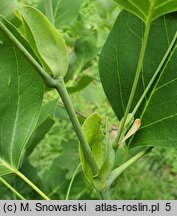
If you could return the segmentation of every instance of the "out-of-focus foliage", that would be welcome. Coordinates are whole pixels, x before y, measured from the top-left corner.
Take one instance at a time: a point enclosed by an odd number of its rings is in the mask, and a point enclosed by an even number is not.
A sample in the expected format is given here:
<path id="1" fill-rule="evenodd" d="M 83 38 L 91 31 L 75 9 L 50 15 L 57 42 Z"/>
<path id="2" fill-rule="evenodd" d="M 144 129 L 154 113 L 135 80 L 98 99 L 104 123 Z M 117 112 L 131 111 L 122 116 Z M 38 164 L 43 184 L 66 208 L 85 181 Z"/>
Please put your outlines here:
<path id="1" fill-rule="evenodd" d="M 19 7 L 20 5 L 19 1 L 15 0 L 1 0 L 0 7 L 0 14 L 4 15 L 5 17 L 10 19 L 14 16 L 13 13 L 14 9 Z"/>

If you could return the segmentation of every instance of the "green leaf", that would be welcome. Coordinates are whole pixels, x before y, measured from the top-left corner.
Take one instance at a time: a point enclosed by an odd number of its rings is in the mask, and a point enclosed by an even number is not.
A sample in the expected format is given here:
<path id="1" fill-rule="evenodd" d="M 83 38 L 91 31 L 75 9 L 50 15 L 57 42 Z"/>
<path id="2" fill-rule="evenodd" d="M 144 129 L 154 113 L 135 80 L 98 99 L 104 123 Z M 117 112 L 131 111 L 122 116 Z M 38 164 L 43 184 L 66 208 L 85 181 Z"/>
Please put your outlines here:
<path id="1" fill-rule="evenodd" d="M 144 26 L 142 21 L 133 15 L 123 10 L 119 15 L 107 40 L 101 52 L 99 62 L 99 71 L 102 84 L 107 97 L 113 109 L 119 120 L 124 116 L 125 109 L 128 101 L 134 78 L 141 46 L 141 41 L 143 34 Z M 143 94 L 143 88 L 142 84 L 140 84 L 136 93 L 135 98 L 133 105 L 134 107 L 139 97 Z M 155 53 L 149 54 L 153 61 L 148 60 L 154 64 L 154 65 L 148 73 L 149 73 L 149 79 L 152 75 L 152 71 L 155 70 L 158 64 L 154 61 Z M 161 55 L 159 51 L 161 57 L 163 56 L 164 50 Z M 163 47 L 158 46 L 158 50 Z M 155 44 L 154 48 L 157 48 L 157 45 Z"/>
<path id="2" fill-rule="evenodd" d="M 103 86 L 107 96 L 118 118 L 122 118 L 126 107 L 135 74 L 137 64 L 141 45 L 141 41 L 144 30 L 144 24 L 139 18 L 127 12 L 121 12 L 105 45 L 102 51 L 100 59 L 100 75 Z M 177 78 L 176 71 L 177 67 L 176 62 L 177 52 L 175 51 L 173 55 L 169 57 L 168 62 L 164 62 L 158 76 L 154 82 L 135 116 L 135 119 L 140 117 L 142 122 L 140 130 L 135 134 L 134 138 L 130 140 L 129 144 L 130 146 L 141 145 L 150 145 L 167 147 L 168 146 L 175 147 L 177 138 L 175 130 L 176 126 L 177 111 L 176 100 L 176 82 Z M 152 23 L 147 44 L 141 77 L 138 84 L 131 110 L 135 107 L 144 91 L 161 62 L 177 30 L 177 13 L 172 13 L 159 18 Z"/>
<path id="3" fill-rule="evenodd" d="M 98 174 L 95 178 L 94 176 L 93 183 L 94 185 L 97 190 L 101 191 L 105 189 L 107 185 L 112 169 L 115 161 L 115 155 L 113 147 L 112 149 L 112 144 L 108 142 L 106 144 L 106 153 L 104 158 L 105 158 L 101 168 L 100 169 Z"/>
<path id="4" fill-rule="evenodd" d="M 28 142 L 26 148 L 26 152 L 25 157 L 28 157 L 33 151 L 40 142 L 49 131 L 55 123 L 54 118 L 56 110 L 58 99 L 55 99 L 48 102 L 43 105 L 41 111 L 37 124 L 36 128 L 33 133 Z"/>
<path id="5" fill-rule="evenodd" d="M 79 13 L 82 5 L 83 4 L 83 0 L 73 0 L 75 1 L 67 0 L 52 0 L 53 11 L 54 15 L 55 26 L 60 29 L 63 28 L 67 28 L 71 26 L 77 19 L 79 17 Z M 42 0 L 39 2 L 38 9 L 41 11 L 45 14 L 44 1 Z"/>
<path id="6" fill-rule="evenodd" d="M 66 28 L 70 25 L 78 18 L 80 9 L 82 5 L 83 1 L 84 0 L 77 0 L 73 1 L 69 0 L 53 0 L 52 2 L 54 10 L 54 14 L 55 24 L 58 28 Z"/>
<path id="7" fill-rule="evenodd" d="M 44 122 L 49 116 L 52 118 L 54 118 L 56 109 L 57 107 L 58 99 L 54 99 L 54 100 L 49 101 L 43 105 L 41 111 L 37 126 Z"/>
<path id="8" fill-rule="evenodd" d="M 65 43 L 63 39 L 52 25 L 48 20 L 41 12 L 34 8 L 29 6 L 27 6 L 22 8 L 18 12 L 21 17 L 24 27 L 26 35 L 27 38 L 34 52 L 39 59 L 46 70 L 55 78 L 64 77 L 67 71 L 68 67 L 68 57 Z"/>
<path id="9" fill-rule="evenodd" d="M 124 115 L 125 109 L 128 101 L 134 78 L 138 60 L 140 51 L 142 36 L 143 38 L 144 25 L 142 21 L 135 16 L 126 11 L 122 11 L 119 15 L 111 32 L 103 48 L 100 56 L 99 69 L 100 76 L 103 87 L 106 94 L 112 106 L 114 111 L 120 120 Z M 137 103 L 139 99 L 143 93 L 145 88 L 149 82 L 154 73 L 162 59 L 169 45 L 169 41 L 167 40 L 166 27 L 166 21 L 170 22 L 173 26 L 172 28 L 168 28 L 169 33 L 168 36 L 171 41 L 176 31 L 175 15 L 168 15 L 160 18 L 152 24 L 146 49 L 145 57 L 143 67 L 142 75 L 139 82 L 132 107 L 133 108 Z"/>
<path id="10" fill-rule="evenodd" d="M 80 91 L 90 84 L 94 79 L 94 78 L 88 75 L 83 75 L 77 82 L 74 86 L 70 87 L 67 88 L 67 89 L 70 94 L 73 93 Z"/>
<path id="11" fill-rule="evenodd" d="M 68 184 L 69 184 L 65 176 L 67 172 L 67 170 L 62 169 L 58 164 L 56 160 L 54 160 L 54 161 L 47 171 L 46 171 L 45 175 L 46 176 L 41 179 L 41 188 L 46 191 L 47 194 L 49 194 L 49 197 L 53 199 L 65 199 L 65 195 L 67 190 Z"/>
<path id="12" fill-rule="evenodd" d="M 83 66 L 84 65 L 91 61 L 97 54 L 98 53 L 97 42 L 97 33 L 95 32 L 91 32 L 86 35 L 85 35 L 77 40 L 76 41 L 74 46 L 74 50 L 78 59 L 81 61 L 82 61 Z"/>
<path id="13" fill-rule="evenodd" d="M 103 163 L 102 147 L 102 143 L 103 135 L 100 130 L 101 116 L 97 113 L 95 113 L 93 114 L 87 118 L 82 126 L 83 132 L 85 136 L 93 154 L 93 156 L 97 164 L 98 168 L 102 168 L 101 167 Z M 92 171 L 87 161 L 83 151 L 82 150 L 81 146 L 79 146 L 80 157 L 83 169 L 86 176 L 89 182 L 92 183 L 93 175 L 92 176 Z"/>
<path id="14" fill-rule="evenodd" d="M 74 51 L 71 51 L 71 52 L 69 56 L 69 63 L 68 70 L 65 77 L 64 78 L 65 83 L 68 82 L 73 76 L 75 72 L 75 74 L 78 73 L 76 74 L 80 73 L 81 69 L 82 71 L 82 62 L 78 61 L 77 57 Z"/>
<path id="15" fill-rule="evenodd" d="M 76 167 L 78 166 L 79 162 L 78 145 L 78 144 L 77 140 L 75 140 L 71 139 L 67 141 L 63 141 L 61 145 L 62 149 L 61 154 L 55 159 L 55 163 L 59 165 L 57 166 L 60 167 L 65 170 L 67 170 L 66 177 L 67 179 L 71 179 Z M 65 159 L 68 158 L 68 160 Z"/>
<path id="16" fill-rule="evenodd" d="M 34 68 L 28 62 L 23 56 L 5 35 L 0 30 L 0 42 L 1 40 L 0 49 L 0 77 L 1 81 L 0 90 L 0 132 L 0 175 L 4 175 L 10 172 L 4 165 L 10 166 L 14 168 L 18 168 L 20 164 L 24 149 L 37 123 L 41 108 L 44 90 L 44 86 L 43 82 Z"/>
<path id="17" fill-rule="evenodd" d="M 11 23 L 13 22 L 10 22 L 5 18 L 1 15 L 0 14 L 0 18 L 3 23 L 8 30 L 13 34 L 24 47 L 33 57 L 34 59 L 35 57 L 35 60 L 39 62 L 39 61 L 35 55 L 28 42 L 19 31 L 16 26 L 13 26 L 15 25 Z"/>
<path id="18" fill-rule="evenodd" d="M 33 151 L 40 142 L 49 131 L 54 124 L 55 122 L 49 115 L 35 130 L 31 137 L 30 138 L 27 144 L 25 157 L 28 157 Z"/>
<path id="19" fill-rule="evenodd" d="M 65 77 L 65 81 L 67 81 L 72 78 L 73 74 L 75 79 L 76 78 L 77 78 L 79 73 L 88 66 L 87 65 L 95 58 L 98 53 L 97 40 L 97 34 L 94 32 L 90 32 L 75 41 L 74 48 L 74 53 L 73 51 L 70 55 L 70 62 L 69 66 L 68 71 Z"/>
<path id="20" fill-rule="evenodd" d="M 108 184 L 109 178 L 111 174 L 113 167 L 113 166 L 115 162 L 115 152 L 113 148 L 112 144 L 109 139 L 109 135 L 108 120 L 106 117 L 105 122 L 105 137 L 104 142 L 102 147 L 103 157 L 103 162 L 101 168 L 100 168 L 98 173 L 93 179 L 93 184 L 95 188 L 99 191 L 102 191 L 107 189 L 108 188 Z"/>
<path id="21" fill-rule="evenodd" d="M 34 193 L 34 190 L 28 185 L 22 179 L 17 176 L 16 175 L 13 184 L 17 191 L 21 193 L 19 194 L 23 194 L 24 197 L 29 200 L 34 200 L 41 199 L 41 198 L 38 193 Z M 34 184 L 39 187 L 41 187 L 41 182 L 38 175 L 37 170 L 31 163 L 29 159 L 30 158 L 25 158 L 25 160 L 21 166 L 20 168 L 20 172 L 24 174 L 28 179 L 32 179 Z"/>
<path id="22" fill-rule="evenodd" d="M 1 181 L 0 183 L 0 188 L 1 200 L 7 199 L 8 196 L 8 198 L 11 197 L 12 193 L 4 184 L 3 185 Z M 11 185 L 13 185 L 15 178 L 14 174 L 8 174 L 10 175 L 3 176 L 3 179 L 9 183 Z"/>
<path id="23" fill-rule="evenodd" d="M 9 19 L 10 17 L 11 19 L 14 15 L 13 13 L 14 9 L 20 6 L 20 3 L 15 0 L 1 0 L 0 9 L 0 14 L 4 16 Z"/>
<path id="24" fill-rule="evenodd" d="M 57 106 L 55 110 L 54 117 L 59 119 L 62 120 L 69 121 L 69 118 L 66 110 L 65 107 Z"/>
<path id="25" fill-rule="evenodd" d="M 121 8 L 123 8 L 134 14 L 140 18 L 140 19 L 146 23 L 149 22 L 151 22 L 161 16 L 171 12 L 177 11 L 177 1 L 175 0 L 134 0 L 115 0 Z"/>

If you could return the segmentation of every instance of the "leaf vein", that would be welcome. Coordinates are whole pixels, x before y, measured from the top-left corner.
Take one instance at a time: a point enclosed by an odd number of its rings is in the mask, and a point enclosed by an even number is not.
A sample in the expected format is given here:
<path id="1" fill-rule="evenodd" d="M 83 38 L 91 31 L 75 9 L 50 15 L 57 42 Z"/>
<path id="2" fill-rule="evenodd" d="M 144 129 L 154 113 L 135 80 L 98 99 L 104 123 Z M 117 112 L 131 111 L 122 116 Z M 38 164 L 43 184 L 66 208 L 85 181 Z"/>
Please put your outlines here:
<path id="1" fill-rule="evenodd" d="M 137 5 L 133 2 L 130 0 L 127 1 L 134 6 L 140 13 L 143 17 L 145 21 L 147 17 L 147 16 L 144 12 L 140 7 L 137 6 L 139 5 Z"/>
<path id="2" fill-rule="evenodd" d="M 170 45 L 170 41 L 168 32 L 166 20 L 164 15 L 163 17 L 164 24 L 166 36 L 167 36 L 168 45 Z"/>
<path id="3" fill-rule="evenodd" d="M 177 79 L 176 77 L 175 79 L 171 80 L 168 82 L 167 82 L 164 84 L 155 89 L 155 91 L 157 91 L 162 88 L 176 81 Z"/>
<path id="4" fill-rule="evenodd" d="M 177 116 L 177 112 L 176 114 L 171 115 L 158 120 L 150 123 L 141 127 L 140 130 L 148 127 L 158 123 L 169 119 Z"/>
<path id="5" fill-rule="evenodd" d="M 17 128 L 17 124 L 19 116 L 19 109 L 20 103 L 19 84 L 19 63 L 17 58 L 17 54 L 14 45 L 13 47 L 14 55 L 16 60 L 16 64 L 17 80 L 17 95 L 18 93 L 17 106 L 16 112 L 15 116 L 16 115 L 13 129 L 12 134 L 12 136 L 10 144 L 10 161 L 13 166 L 13 150 L 15 138 Z"/>
<path id="6" fill-rule="evenodd" d="M 123 98 L 122 86 L 120 76 L 119 66 L 118 57 L 118 53 L 119 53 L 117 49 L 117 46 L 116 49 L 116 57 L 117 55 L 116 60 L 116 72 L 118 80 L 119 86 L 119 90 L 120 90 L 119 94 L 120 94 L 121 103 L 123 111 L 124 112 L 125 112 L 125 108 Z M 118 39 L 118 33 L 117 35 L 117 41 Z"/>
<path id="7" fill-rule="evenodd" d="M 130 27 L 126 21 L 126 25 L 129 31 L 139 39 L 142 40 L 142 38 L 133 31 Z"/>
<path id="8" fill-rule="evenodd" d="M 173 0 L 170 0 L 166 1 L 156 6 L 155 9 L 156 10 L 171 2 L 173 2 Z"/>

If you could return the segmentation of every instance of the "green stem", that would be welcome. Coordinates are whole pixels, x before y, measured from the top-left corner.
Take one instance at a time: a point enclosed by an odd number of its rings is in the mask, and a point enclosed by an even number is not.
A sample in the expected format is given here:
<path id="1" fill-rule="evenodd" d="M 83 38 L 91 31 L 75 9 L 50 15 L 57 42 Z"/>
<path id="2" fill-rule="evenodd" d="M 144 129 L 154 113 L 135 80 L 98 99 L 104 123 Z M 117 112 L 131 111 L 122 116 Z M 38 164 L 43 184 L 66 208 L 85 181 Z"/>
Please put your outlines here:
<path id="1" fill-rule="evenodd" d="M 81 163 L 79 163 L 79 164 L 74 172 L 74 173 L 70 182 L 67 192 L 65 200 L 68 200 L 69 198 L 70 193 L 73 182 L 78 171 L 81 165 Z"/>
<path id="2" fill-rule="evenodd" d="M 82 131 L 82 129 L 75 112 L 66 88 L 65 84 L 63 80 L 63 78 L 62 77 L 59 81 L 58 79 L 58 85 L 56 86 L 56 90 L 57 90 L 64 104 L 69 116 L 72 123 L 75 131 L 79 140 L 86 158 L 88 162 L 93 173 L 93 175 L 96 175 L 98 171 L 98 168 L 93 156 L 93 155 L 85 137 Z"/>
<path id="3" fill-rule="evenodd" d="M 0 176 L 0 181 L 9 189 L 18 197 L 22 200 L 25 200 L 25 198 L 17 191 L 6 181 L 1 177 Z"/>
<path id="4" fill-rule="evenodd" d="M 52 1 L 50 0 L 45 0 L 44 4 L 45 8 L 45 12 L 46 16 L 51 22 L 54 26 L 55 25 L 53 11 Z"/>
<path id="5" fill-rule="evenodd" d="M 120 126 L 120 128 L 114 144 L 113 147 L 116 148 L 118 147 L 119 143 L 119 141 L 121 137 L 128 114 L 130 111 L 131 107 L 134 97 L 137 87 L 143 63 L 145 52 L 147 42 L 150 28 L 150 25 L 151 24 L 147 23 L 144 34 L 141 48 L 140 53 L 137 69 L 136 71 L 134 80 L 130 95 L 127 106 L 125 112 L 124 117 Z"/>
<path id="6" fill-rule="evenodd" d="M 141 158 L 154 148 L 155 147 L 150 147 L 148 148 L 147 148 L 143 150 L 130 159 L 126 162 L 117 168 L 113 170 L 109 179 L 108 183 L 108 187 L 110 187 L 112 184 L 117 178 L 120 174 L 121 174 L 128 168 Z"/>
<path id="7" fill-rule="evenodd" d="M 24 181 L 32 188 L 43 198 L 46 200 L 50 200 L 50 198 L 48 197 L 35 185 L 26 177 L 20 172 L 18 170 L 14 170 L 14 173 Z"/>
<path id="8" fill-rule="evenodd" d="M 177 39 L 177 32 L 176 32 L 171 43 L 162 60 L 154 74 L 151 79 L 147 86 L 138 102 L 135 107 L 132 113 L 134 116 L 135 114 L 143 101 L 153 84 L 160 72 L 161 72 L 162 74 L 165 69 L 173 54 L 176 49 Z"/>
<path id="9" fill-rule="evenodd" d="M 46 200 L 51 200 L 36 186 L 26 177 L 20 172 L 15 168 L 10 165 L 10 164 L 5 161 L 1 159 L 0 160 L 0 164 L 5 167 L 13 173 L 17 175 L 19 177 L 24 181 L 32 188 L 42 197 Z"/>
<path id="10" fill-rule="evenodd" d="M 53 87 L 57 85 L 57 80 L 53 79 L 40 65 L 32 56 L 25 48 L 16 38 L 8 29 L 3 23 L 4 22 L 0 21 L 0 28 L 5 34 L 13 43 L 23 54 L 34 67 L 35 67 L 42 78 L 47 86 L 49 87 Z"/>

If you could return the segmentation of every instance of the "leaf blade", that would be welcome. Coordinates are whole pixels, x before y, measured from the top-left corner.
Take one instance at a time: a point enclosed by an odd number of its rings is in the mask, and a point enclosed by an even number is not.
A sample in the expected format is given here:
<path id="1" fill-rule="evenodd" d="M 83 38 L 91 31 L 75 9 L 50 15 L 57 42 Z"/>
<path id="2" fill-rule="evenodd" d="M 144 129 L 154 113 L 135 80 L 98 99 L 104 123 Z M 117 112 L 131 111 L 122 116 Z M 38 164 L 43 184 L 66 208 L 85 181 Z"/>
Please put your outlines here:
<path id="1" fill-rule="evenodd" d="M 99 168 L 102 166 L 103 162 L 102 151 L 101 147 L 101 143 L 103 136 L 103 135 L 100 130 L 100 127 L 101 117 L 98 113 L 94 113 L 87 118 L 82 126 L 83 132 L 91 149 L 93 156 L 97 164 L 98 168 Z M 92 183 L 93 177 L 92 171 L 82 150 L 81 146 L 79 146 L 79 150 L 81 163 L 85 174 L 89 182 Z"/>
<path id="2" fill-rule="evenodd" d="M 1 31 L 0 34 L 0 40 L 3 42 L 0 46 L 0 54 L 1 58 L 0 65 L 1 71 L 0 69 L 1 84 L 0 88 L 1 92 L 0 97 L 1 104 L 0 105 L 0 157 L 12 166 L 18 168 L 23 152 L 24 148 L 36 125 L 39 115 L 42 103 L 44 88 L 43 82 L 39 76 L 36 71 L 27 61 L 12 43 L 6 37 Z"/>
<path id="3" fill-rule="evenodd" d="M 67 28 L 69 24 L 70 25 L 76 20 L 79 15 L 79 12 L 81 7 L 83 3 L 83 0 L 76 0 L 71 2 L 70 0 L 54 0 L 53 3 L 54 13 L 55 23 L 57 27 L 62 28 L 60 27 Z M 71 9 L 72 7 L 72 11 Z"/>
<path id="4" fill-rule="evenodd" d="M 137 0 L 115 0 L 118 4 L 121 8 L 122 7 L 140 18 L 140 19 L 146 23 L 148 22 L 152 23 L 151 22 L 161 16 L 171 12 L 177 11 L 177 4 L 176 0 L 165 0 L 167 1 L 161 0 L 143 0 L 145 1 Z"/>
<path id="5" fill-rule="evenodd" d="M 64 77 L 67 71 L 68 67 L 68 56 L 65 43 L 63 39 L 52 25 L 47 19 L 41 12 L 34 8 L 29 6 L 22 7 L 19 13 L 22 17 L 22 21 L 25 29 L 26 36 L 34 52 L 48 72 L 52 74 L 54 78 Z"/>
<path id="6" fill-rule="evenodd" d="M 100 76 L 106 94 L 112 106 L 114 111 L 119 119 L 124 115 L 123 105 L 126 107 L 132 84 L 132 78 L 135 72 L 131 69 L 135 67 L 137 61 L 135 56 L 139 56 L 138 47 L 140 47 L 140 31 L 139 31 L 141 24 L 136 17 L 125 12 L 121 12 L 109 37 L 107 43 L 103 49 L 100 58 Z M 168 64 L 162 67 L 156 79 L 153 83 L 140 108 L 134 118 L 141 118 L 142 122 L 142 127 L 129 142 L 129 146 L 133 147 L 137 145 L 151 145 L 167 147 L 168 146 L 176 146 L 176 134 L 175 136 L 177 106 L 175 101 L 176 95 L 176 68 L 177 66 L 175 60 L 177 57 L 176 50 L 168 60 Z M 169 46 L 177 30 L 176 13 L 172 13 L 161 17 L 152 23 L 141 74 L 134 100 L 132 108 L 136 105 L 159 65 Z M 117 61 L 119 64 L 119 77 L 121 83 L 115 78 L 117 74 L 117 67 L 116 69 Z M 122 97 L 119 91 L 120 87 L 122 83 Z M 124 101 L 125 101 L 121 107 L 120 106 L 123 97 Z M 129 50 L 125 52 L 124 49 L 128 47 Z M 127 24 L 130 28 L 124 28 Z M 127 47 L 125 44 L 125 40 L 128 45 Z M 119 61 L 115 59 L 119 57 Z M 121 63 L 120 59 L 124 60 Z M 132 35 L 133 39 L 129 36 Z M 114 43 L 114 49 L 112 48 Z"/>

